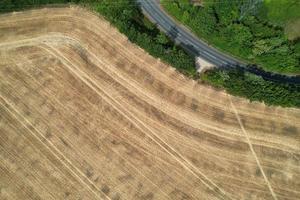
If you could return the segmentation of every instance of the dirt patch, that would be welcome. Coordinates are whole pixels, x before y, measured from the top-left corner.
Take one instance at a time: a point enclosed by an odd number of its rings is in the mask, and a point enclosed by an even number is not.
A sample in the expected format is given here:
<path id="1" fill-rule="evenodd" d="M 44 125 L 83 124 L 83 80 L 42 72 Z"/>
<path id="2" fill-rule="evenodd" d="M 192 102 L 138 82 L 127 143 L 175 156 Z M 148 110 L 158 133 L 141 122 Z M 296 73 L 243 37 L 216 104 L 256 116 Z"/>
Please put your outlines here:
<path id="1" fill-rule="evenodd" d="M 288 37 L 289 40 L 295 40 L 300 38 L 300 19 L 296 20 L 292 20 L 285 25 L 285 32 Z"/>

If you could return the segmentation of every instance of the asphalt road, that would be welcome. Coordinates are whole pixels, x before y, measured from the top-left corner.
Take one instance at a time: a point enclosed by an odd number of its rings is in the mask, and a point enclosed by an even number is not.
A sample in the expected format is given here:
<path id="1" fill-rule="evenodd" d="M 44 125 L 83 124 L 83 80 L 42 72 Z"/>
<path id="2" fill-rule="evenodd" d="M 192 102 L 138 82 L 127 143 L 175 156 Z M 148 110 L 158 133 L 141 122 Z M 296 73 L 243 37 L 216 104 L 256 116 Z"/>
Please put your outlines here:
<path id="1" fill-rule="evenodd" d="M 145 15 L 163 31 L 172 39 L 179 45 L 183 47 L 186 51 L 195 56 L 198 56 L 208 61 L 217 66 L 227 68 L 232 68 L 236 67 L 248 72 L 261 76 L 265 79 L 285 83 L 295 83 L 300 84 L 300 76 L 289 76 L 267 72 L 259 68 L 254 67 L 250 67 L 246 64 L 213 48 L 209 46 L 191 33 L 187 30 L 179 25 L 169 16 L 163 11 L 159 4 L 158 0 L 137 0 L 141 8 Z"/>

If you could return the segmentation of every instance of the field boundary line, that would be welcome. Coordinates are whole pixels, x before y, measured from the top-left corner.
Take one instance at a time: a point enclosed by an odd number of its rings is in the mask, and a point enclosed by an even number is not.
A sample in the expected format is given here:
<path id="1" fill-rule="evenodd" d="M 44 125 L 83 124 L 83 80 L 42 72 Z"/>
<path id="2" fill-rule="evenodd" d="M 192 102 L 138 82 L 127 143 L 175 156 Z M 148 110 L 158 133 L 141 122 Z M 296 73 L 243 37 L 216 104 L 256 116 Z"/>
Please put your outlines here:
<path id="1" fill-rule="evenodd" d="M 51 43 L 53 39 L 55 43 L 56 40 L 66 39 L 63 41 L 65 42 L 72 45 L 76 43 L 76 44 L 81 42 L 65 34 L 62 34 L 58 32 L 53 32 L 53 33 L 48 35 L 48 34 L 32 38 L 21 40 L 16 41 L 14 42 L 0 43 L 0 49 L 3 48 L 5 48 L 6 44 L 10 48 L 14 47 L 15 48 L 21 45 L 22 43 L 22 46 L 30 46 L 40 44 L 44 44 Z M 209 129 L 215 130 L 222 131 L 222 129 L 218 129 L 215 127 L 202 123 L 201 126 L 204 126 Z M 88 52 L 93 56 L 97 58 L 97 61 L 100 61 L 99 60 L 96 55 L 91 52 L 89 52 L 87 48 L 83 46 L 81 47 L 86 50 Z M 225 136 L 219 135 L 215 135 L 219 137 L 223 137 Z M 224 138 L 231 139 L 230 135 L 228 138 L 227 136 Z M 291 147 L 286 145 L 287 148 L 293 148 Z M 234 134 L 230 134 L 227 132 L 225 132 L 227 134 L 232 135 Z M 108 63 L 106 62 L 102 61 L 106 64 Z M 123 79 L 121 76 L 120 79 Z M 285 148 L 284 151 L 287 151 Z M 133 84 L 127 83 L 131 85 Z M 137 87 L 131 86 L 135 88 Z M 239 134 L 235 134 L 233 135 L 237 135 Z M 295 152 L 293 153 L 297 153 L 299 152 Z"/>
<path id="2" fill-rule="evenodd" d="M 44 35 L 28 39 L 15 41 L 15 42 L 2 43 L 2 45 L 0 42 L 0 48 L 2 48 L 6 46 L 13 47 L 18 47 L 21 43 L 22 45 L 23 46 L 29 46 L 39 44 L 43 44 L 47 45 L 51 44 L 52 40 L 57 41 L 64 39 L 63 41 L 68 44 L 74 45 L 76 44 L 80 44 L 80 41 L 67 35 L 68 34 L 53 33 L 55 34 L 48 35 Z M 194 128 L 199 129 L 200 126 L 205 128 L 210 131 L 210 133 L 216 136 L 232 140 L 232 137 L 240 134 L 234 134 L 228 131 L 227 132 L 220 128 L 204 123 L 196 122 L 199 123 L 198 126 L 193 125 Z M 129 81 L 124 80 L 123 76 L 119 73 L 113 72 L 109 72 L 108 75 L 114 79 L 114 77 L 112 77 L 112 73 L 117 75 L 118 76 L 118 80 L 117 82 L 123 81 L 134 88 L 139 91 L 143 98 L 147 97 L 153 101 L 153 97 L 150 97 L 131 83 L 127 82 Z M 82 48 L 91 55 L 96 61 L 104 64 L 107 66 L 112 66 L 112 65 L 104 61 L 99 60 L 97 56 L 87 48 L 81 45 Z M 216 134 L 211 130 L 216 130 L 227 134 L 225 136 L 221 134 Z M 164 110 L 160 109 L 161 110 L 165 113 L 170 111 L 169 107 Z M 161 104 L 167 105 L 167 104 L 166 100 L 161 100 Z M 117 41 L 118 40 L 112 39 L 113 40 L 121 46 L 122 44 Z M 160 105 L 156 104 L 152 106 L 154 106 L 159 109 Z M 136 57 L 141 60 L 141 62 L 145 63 L 142 58 Z M 186 116 L 182 115 L 179 117 L 186 118 Z M 131 54 L 130 52 L 126 54 L 129 56 Z M 121 56 L 127 60 L 128 60 L 125 56 Z M 103 67 L 102 69 L 98 66 L 97 67 L 104 71 Z M 109 68 L 107 70 L 111 71 Z M 185 123 L 186 125 L 186 122 L 182 122 Z"/>
<path id="3" fill-rule="evenodd" d="M 135 120 L 136 121 L 141 124 L 149 133 L 149 130 L 152 135 L 147 135 L 154 141 L 158 144 L 176 159 L 182 165 L 196 177 L 205 185 L 211 190 L 214 192 L 219 194 L 222 198 L 226 197 L 230 199 L 222 189 L 218 187 L 215 183 L 204 174 L 196 167 L 191 163 L 183 156 L 172 147 L 163 140 L 146 125 L 138 119 L 137 120 L 135 116 L 134 118 Z M 99 91 L 97 91 L 97 88 L 101 90 L 107 97 L 108 95 L 108 99 L 112 99 L 118 106 L 120 106 L 116 100 L 109 95 L 98 85 L 93 82 L 95 81 L 89 81 L 92 83 L 88 83 L 99 95 Z M 133 120 L 127 116 L 124 112 L 121 112 L 125 117 L 131 121 Z M 140 125 L 139 125 L 135 122 L 134 122 L 135 125 L 141 129 Z M 158 138 L 159 142 L 155 139 L 154 140 L 153 135 Z M 40 42 L 45 44 L 45 42 L 41 41 Z M 94 85 L 93 87 L 93 83 L 96 87 L 96 91 Z M 125 108 L 125 112 L 127 112 L 128 114 L 128 112 Z M 129 111 L 129 115 L 131 115 L 132 117 L 132 115 Z M 115 41 L 120 44 L 118 41 L 114 40 Z M 72 64 L 72 62 L 68 61 L 68 62 Z M 174 153 L 170 153 L 170 149 L 172 152 Z M 112 102 L 108 100 L 107 102 Z M 119 110 L 120 111 L 121 110 L 117 108 L 117 110 Z M 109 103 L 112 105 L 114 104 Z M 54 51 L 56 51 L 55 48 Z M 200 174 L 201 176 L 198 175 Z"/>
<path id="4" fill-rule="evenodd" d="M 52 50 L 47 50 L 54 54 L 58 54 L 57 57 L 61 57 L 62 61 L 70 71 L 74 74 L 92 89 L 100 96 L 107 100 L 105 101 L 110 104 L 113 108 L 120 112 L 123 116 L 133 123 L 136 127 L 140 129 L 144 132 L 151 132 L 146 135 L 161 147 L 173 157 L 178 162 L 185 168 L 189 171 L 197 178 L 206 186 L 215 193 L 219 193 L 223 199 L 225 198 L 230 199 L 223 190 L 219 188 L 216 184 L 200 171 L 195 167 L 178 152 L 174 148 L 169 145 L 155 133 L 146 125 L 134 116 L 128 111 L 124 108 L 112 97 L 106 92 L 92 79 L 84 72 L 73 65 L 71 61 L 69 60 L 57 50 L 52 47 L 48 45 Z M 207 181 L 205 181 L 194 171 L 196 171 Z M 169 147 L 177 156 L 170 152 Z M 102 92 L 105 95 L 101 95 Z M 158 139 L 154 139 L 155 136 Z M 120 109 L 123 108 L 122 112 Z"/>
<path id="5" fill-rule="evenodd" d="M 154 186 L 159 190 L 169 199 L 168 195 L 157 185 L 146 176 L 142 173 L 141 174 L 140 170 L 136 167 L 130 162 L 122 157 L 119 152 L 111 148 L 111 151 L 118 155 L 118 156 L 126 162 L 127 162 L 129 166 L 133 167 L 138 173 L 139 174 L 147 180 Z M 33 81 L 37 83 L 37 84 L 41 86 L 41 84 L 30 74 L 23 69 L 20 68 L 20 70 L 21 70 L 25 73 L 30 77 L 31 77 Z M 56 97 L 53 98 L 55 102 L 56 103 L 60 104 L 61 107 L 65 106 L 60 102 L 59 101 Z M 92 104 L 87 100 L 90 105 L 91 106 L 95 108 L 96 106 Z M 45 50 L 47 50 L 44 47 L 40 46 L 38 47 Z M 75 124 L 71 121 L 67 119 L 69 123 L 71 123 L 73 125 Z M 47 94 L 51 95 L 51 94 L 45 91 Z M 51 58 L 52 57 L 55 55 L 51 54 Z M 136 145 L 131 143 L 131 145 L 136 146 Z M 147 152 L 145 152 L 145 154 L 150 154 Z M 166 162 L 163 160 L 161 160 L 161 162 Z M 107 133 L 111 135 L 113 134 L 111 133 Z M 103 112 L 101 109 L 100 113 Z M 55 57 L 56 58 L 60 60 L 59 58 Z M 46 52 L 50 53 L 49 51 Z M 140 150 L 143 151 L 144 153 L 144 150 Z M 169 163 L 166 164 L 170 165 Z M 117 136 L 112 136 L 115 137 Z M 152 154 L 151 156 L 153 156 Z"/>
<path id="6" fill-rule="evenodd" d="M 241 129 L 245 136 L 249 145 L 249 147 L 251 151 L 262 174 L 267 185 L 274 200 L 278 200 L 276 195 L 266 175 L 265 174 L 262 166 L 255 151 L 254 150 L 253 145 L 251 141 L 248 133 L 245 129 L 240 117 L 237 110 L 232 101 L 231 97 L 229 95 L 230 103 L 230 104 L 234 112 L 239 124 Z"/>

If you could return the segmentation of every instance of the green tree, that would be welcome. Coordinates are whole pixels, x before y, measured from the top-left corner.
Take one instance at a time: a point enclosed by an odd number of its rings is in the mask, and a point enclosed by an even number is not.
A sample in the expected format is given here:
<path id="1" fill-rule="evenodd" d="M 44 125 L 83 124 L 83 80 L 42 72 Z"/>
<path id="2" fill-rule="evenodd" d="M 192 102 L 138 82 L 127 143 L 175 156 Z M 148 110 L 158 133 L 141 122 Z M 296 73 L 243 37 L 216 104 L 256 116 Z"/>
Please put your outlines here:
<path id="1" fill-rule="evenodd" d="M 164 45 L 168 43 L 169 41 L 169 39 L 167 38 L 165 34 L 159 33 L 156 37 L 156 41 L 160 44 L 164 44 Z"/>
<path id="2" fill-rule="evenodd" d="M 233 22 L 238 20 L 239 16 L 239 6 L 240 2 L 236 1 L 228 0 L 223 0 L 221 4 L 220 1 L 218 1 L 214 4 L 214 8 L 220 22 L 220 25 L 225 26 L 229 25 Z"/>
<path id="3" fill-rule="evenodd" d="M 232 24 L 228 26 L 227 27 L 222 33 L 226 36 L 228 41 L 234 46 L 245 47 L 249 47 L 252 45 L 252 41 L 253 37 L 249 28 L 245 26 L 238 24 Z"/>
<path id="4" fill-rule="evenodd" d="M 254 55 L 262 55 L 268 53 L 272 53 L 271 49 L 272 50 L 274 50 L 276 48 L 281 46 L 286 40 L 280 37 L 276 37 L 274 38 L 273 38 L 257 40 L 254 42 L 254 46 L 253 51 Z"/>

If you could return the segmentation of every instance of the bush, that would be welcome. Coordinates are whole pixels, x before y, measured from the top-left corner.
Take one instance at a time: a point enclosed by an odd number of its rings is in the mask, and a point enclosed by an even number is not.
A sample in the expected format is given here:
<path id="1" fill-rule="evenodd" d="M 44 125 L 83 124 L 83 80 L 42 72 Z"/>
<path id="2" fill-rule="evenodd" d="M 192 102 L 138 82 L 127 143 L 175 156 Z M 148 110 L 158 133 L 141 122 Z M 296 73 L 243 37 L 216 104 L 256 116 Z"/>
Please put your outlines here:
<path id="1" fill-rule="evenodd" d="M 268 81 L 263 79 L 262 77 L 251 74 L 235 69 L 227 71 L 221 70 L 215 70 L 209 71 L 202 75 L 202 79 L 207 82 L 217 87 L 223 88 L 231 94 L 248 98 L 251 101 L 262 101 L 269 105 L 278 105 L 286 107 L 300 107 L 300 85 L 292 84 L 284 84 Z"/>
<path id="2" fill-rule="evenodd" d="M 190 76 L 196 76 L 196 71 L 194 65 L 194 58 L 190 55 L 185 52 L 181 47 L 175 45 L 165 34 L 160 32 L 157 28 L 150 24 L 144 17 L 139 8 L 137 4 L 131 0 L 117 0 L 112 4 L 110 0 L 102 0 L 101 3 L 97 4 L 92 7 L 94 9 L 105 17 L 119 29 L 120 31 L 128 36 L 129 40 L 137 44 L 149 52 L 152 56 L 160 58 L 164 61 L 170 64 L 183 73 Z"/>

